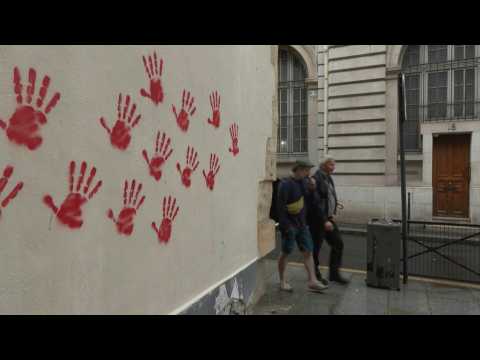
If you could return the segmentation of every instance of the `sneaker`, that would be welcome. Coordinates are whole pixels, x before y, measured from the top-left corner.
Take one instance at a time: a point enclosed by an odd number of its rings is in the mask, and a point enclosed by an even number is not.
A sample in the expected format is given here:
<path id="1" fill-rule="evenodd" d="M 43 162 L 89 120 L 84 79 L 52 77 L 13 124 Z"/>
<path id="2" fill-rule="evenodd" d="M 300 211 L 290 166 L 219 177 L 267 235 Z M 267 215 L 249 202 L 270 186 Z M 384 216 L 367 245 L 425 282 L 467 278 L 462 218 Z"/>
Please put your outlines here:
<path id="1" fill-rule="evenodd" d="M 321 273 L 318 268 L 315 271 L 316 276 L 319 282 L 320 281 L 324 286 L 328 286 L 329 284 L 328 280 L 327 280 L 323 278 Z"/>
<path id="2" fill-rule="evenodd" d="M 286 282 L 284 281 L 280 283 L 280 290 L 282 291 L 289 292 L 293 292 L 293 288 Z"/>
<path id="3" fill-rule="evenodd" d="M 308 286 L 308 290 L 314 292 L 321 292 L 327 289 L 329 287 L 324 285 L 320 282 L 315 282 L 317 283 L 309 284 Z"/>
<path id="4" fill-rule="evenodd" d="M 339 274 L 341 273 L 338 273 L 334 274 L 330 274 L 329 278 L 330 280 L 331 281 L 336 282 L 340 284 L 345 285 L 349 283 L 350 281 L 345 278 L 344 277 Z"/>

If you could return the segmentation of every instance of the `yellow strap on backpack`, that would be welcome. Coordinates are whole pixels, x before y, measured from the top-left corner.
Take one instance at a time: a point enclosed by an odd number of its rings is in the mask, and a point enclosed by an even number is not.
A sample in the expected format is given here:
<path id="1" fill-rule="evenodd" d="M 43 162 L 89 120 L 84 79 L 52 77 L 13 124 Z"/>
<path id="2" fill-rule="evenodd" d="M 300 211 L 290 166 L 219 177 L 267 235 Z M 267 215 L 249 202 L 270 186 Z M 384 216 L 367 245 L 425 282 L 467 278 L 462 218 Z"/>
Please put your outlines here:
<path id="1" fill-rule="evenodd" d="M 297 215 L 300 213 L 304 206 L 304 200 L 303 195 L 300 199 L 293 203 L 289 204 L 287 204 L 287 212 L 292 215 Z"/>

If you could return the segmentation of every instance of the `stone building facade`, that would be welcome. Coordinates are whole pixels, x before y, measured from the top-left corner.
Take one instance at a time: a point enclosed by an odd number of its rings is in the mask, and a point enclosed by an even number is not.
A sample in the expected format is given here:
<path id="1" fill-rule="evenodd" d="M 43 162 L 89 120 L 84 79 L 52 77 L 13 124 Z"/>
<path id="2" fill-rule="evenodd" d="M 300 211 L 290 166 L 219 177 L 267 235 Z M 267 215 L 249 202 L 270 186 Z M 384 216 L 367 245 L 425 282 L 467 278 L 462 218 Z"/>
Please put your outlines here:
<path id="1" fill-rule="evenodd" d="M 339 216 L 342 222 L 364 223 L 373 217 L 400 217 L 401 212 L 398 128 L 398 77 L 402 72 L 406 76 L 407 110 L 406 140 L 407 144 L 407 185 L 412 205 L 412 218 L 428 220 L 445 218 L 476 223 L 480 222 L 480 165 L 478 151 L 480 144 L 480 124 L 478 115 L 479 83 L 478 63 L 479 47 L 475 45 L 293 45 L 282 48 L 300 60 L 304 70 L 304 82 L 307 95 L 308 139 L 307 151 L 284 153 L 285 149 L 278 149 L 278 177 L 287 176 L 293 159 L 304 158 L 317 163 L 326 153 L 337 160 L 335 179 L 339 195 L 346 207 Z M 285 113 L 296 118 L 294 106 L 282 108 L 280 103 L 279 112 L 280 125 Z M 288 140 L 279 131 L 279 142 Z M 291 132 L 293 144 L 298 134 Z M 279 72 L 283 64 L 279 61 Z M 282 91 L 280 82 L 279 97 Z"/>

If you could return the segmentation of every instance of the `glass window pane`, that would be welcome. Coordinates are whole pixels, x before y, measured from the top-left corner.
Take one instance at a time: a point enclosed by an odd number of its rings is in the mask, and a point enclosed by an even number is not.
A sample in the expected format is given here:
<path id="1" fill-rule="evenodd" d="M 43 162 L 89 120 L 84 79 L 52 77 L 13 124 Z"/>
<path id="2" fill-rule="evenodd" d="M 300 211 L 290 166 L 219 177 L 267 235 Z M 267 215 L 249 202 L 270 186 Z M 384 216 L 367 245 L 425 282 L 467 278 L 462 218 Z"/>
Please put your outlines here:
<path id="1" fill-rule="evenodd" d="M 448 45 L 428 45 L 428 62 L 431 63 L 438 63 L 445 62 L 447 61 L 447 57 Z"/>
<path id="2" fill-rule="evenodd" d="M 474 88 L 475 76 L 475 70 L 473 69 L 468 69 L 466 70 L 465 71 L 465 112 L 467 117 L 472 117 L 474 114 L 475 86 Z"/>
<path id="3" fill-rule="evenodd" d="M 294 94 L 293 99 L 294 101 L 299 102 L 300 100 L 301 93 L 301 89 L 295 88 L 293 91 Z"/>
<path id="4" fill-rule="evenodd" d="M 465 81 L 466 85 L 472 85 L 474 84 L 475 76 L 475 70 L 473 69 L 467 69 L 465 72 Z"/>
<path id="5" fill-rule="evenodd" d="M 420 62 L 420 46 L 418 45 L 409 45 L 407 48 L 405 55 L 404 66 L 406 67 L 418 65 Z"/>
<path id="6" fill-rule="evenodd" d="M 459 117 L 463 115 L 464 103 L 463 105 L 464 97 L 464 71 L 462 70 L 456 70 L 454 73 L 454 115 L 455 117 Z"/>
<path id="7" fill-rule="evenodd" d="M 464 49 L 465 51 L 465 46 L 463 45 L 455 45 L 454 48 L 454 59 L 457 60 L 462 60 L 465 58 L 465 54 Z"/>
<path id="8" fill-rule="evenodd" d="M 307 126 L 308 122 L 307 121 L 307 117 L 305 114 L 303 117 L 302 115 L 302 120 L 301 125 L 302 127 L 307 128 L 308 124 Z"/>
<path id="9" fill-rule="evenodd" d="M 279 51 L 279 113 L 280 117 L 279 122 L 279 138 L 278 151 L 286 153 L 297 152 L 301 152 L 306 148 L 303 144 L 307 141 L 306 134 L 306 124 L 303 123 L 303 115 L 306 115 L 308 110 L 306 95 L 305 80 L 306 75 L 305 68 L 302 61 L 295 53 L 283 49 Z"/>
<path id="10" fill-rule="evenodd" d="M 471 59 L 475 57 L 475 45 L 466 45 L 465 54 L 466 52 L 466 59 Z"/>
<path id="11" fill-rule="evenodd" d="M 298 153 L 302 152 L 301 151 L 301 141 L 299 140 L 294 140 L 293 145 L 294 143 L 293 148 L 293 152 Z"/>
<path id="12" fill-rule="evenodd" d="M 434 73 L 428 73 L 428 115 L 429 119 L 442 118 L 446 117 L 447 103 L 447 79 L 448 72 L 436 72 Z"/>

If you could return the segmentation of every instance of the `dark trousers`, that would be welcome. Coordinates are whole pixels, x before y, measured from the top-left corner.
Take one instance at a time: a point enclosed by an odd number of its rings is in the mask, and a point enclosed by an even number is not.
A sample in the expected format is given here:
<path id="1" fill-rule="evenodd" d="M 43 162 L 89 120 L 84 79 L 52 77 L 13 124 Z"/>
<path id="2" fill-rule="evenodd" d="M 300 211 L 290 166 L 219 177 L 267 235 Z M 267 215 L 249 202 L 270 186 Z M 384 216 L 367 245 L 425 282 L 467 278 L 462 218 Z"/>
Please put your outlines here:
<path id="1" fill-rule="evenodd" d="M 319 267 L 319 255 L 324 239 L 325 239 L 331 248 L 329 260 L 329 268 L 330 274 L 337 274 L 342 262 L 344 244 L 339 230 L 337 225 L 334 221 L 330 221 L 333 225 L 333 231 L 327 233 L 324 228 L 324 224 L 319 223 L 318 221 L 314 222 L 309 223 L 314 247 L 313 256 L 315 267 Z"/>

